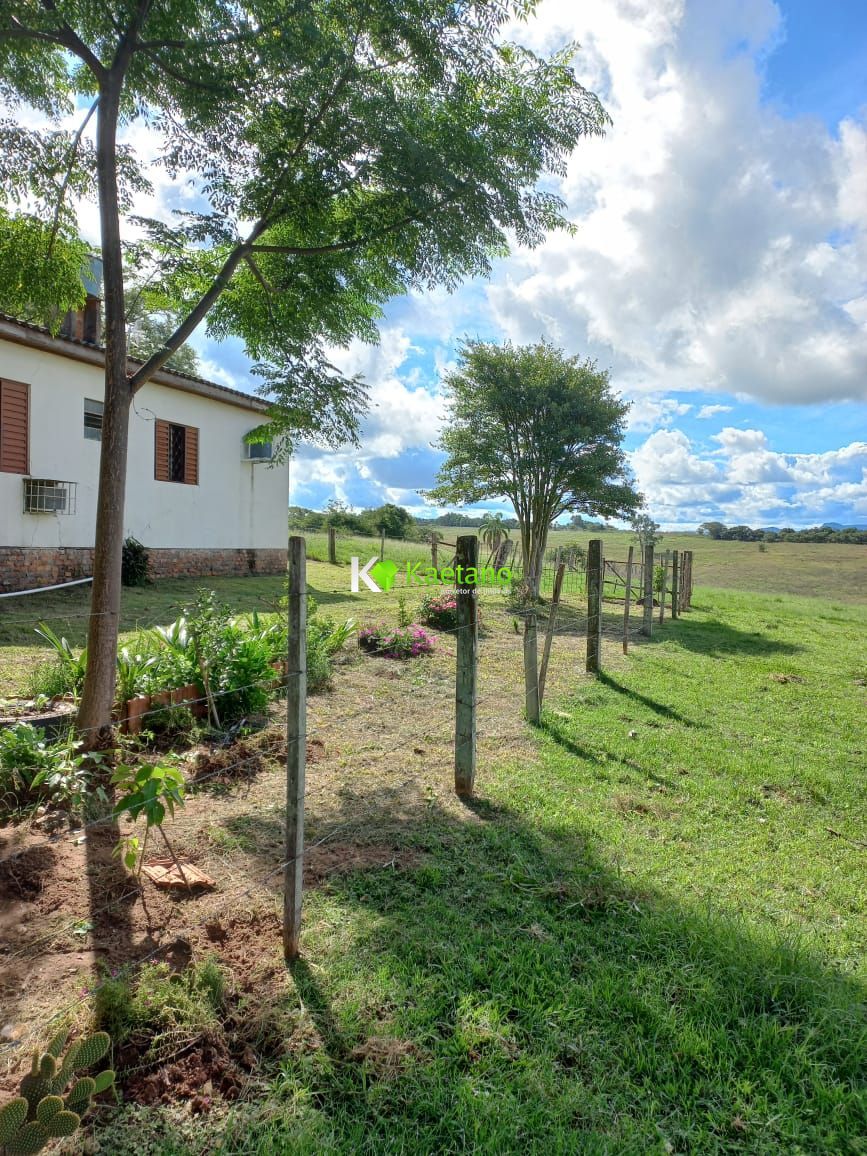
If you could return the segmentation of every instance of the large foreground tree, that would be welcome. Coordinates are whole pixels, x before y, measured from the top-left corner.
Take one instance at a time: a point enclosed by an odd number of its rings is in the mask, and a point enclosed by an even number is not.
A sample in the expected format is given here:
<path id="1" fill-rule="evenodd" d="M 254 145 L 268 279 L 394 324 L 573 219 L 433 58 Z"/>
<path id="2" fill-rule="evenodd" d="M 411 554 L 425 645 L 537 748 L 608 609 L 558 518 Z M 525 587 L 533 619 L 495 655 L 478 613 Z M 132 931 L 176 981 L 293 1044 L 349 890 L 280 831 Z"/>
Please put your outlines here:
<path id="1" fill-rule="evenodd" d="M 50 251 L 75 228 L 67 198 L 93 194 L 98 202 L 105 305 L 105 396 L 87 675 L 78 719 L 83 731 L 108 727 L 115 679 L 129 410 L 133 396 L 206 318 L 213 336 L 239 335 L 262 376 L 264 393 L 276 402 L 268 438 L 314 436 L 334 441 L 354 435 L 365 398 L 358 382 L 342 378 L 327 360 L 327 347 L 356 336 L 373 341 L 380 307 L 394 293 L 487 272 L 492 256 L 505 252 L 507 234 L 530 246 L 564 223 L 559 199 L 535 185 L 546 173 L 558 173 L 581 136 L 601 131 L 605 118 L 598 101 L 576 81 L 566 52 L 545 60 L 500 39 L 505 23 L 531 13 L 532 0 L 96 0 L 5 0 L 0 7 L 0 98 L 29 108 L 28 115 L 0 124 L 0 176 L 9 201 L 49 226 L 37 231 Z M 130 364 L 124 286 L 125 243 L 127 266 L 154 294 L 161 316 L 174 316 L 174 327 L 142 365 Z M 170 221 L 133 219 L 129 208 L 148 178 L 134 141 L 177 181 L 179 206 Z M 78 109 L 78 128 L 64 132 L 58 118 Z M 33 129 L 32 108 L 48 117 L 48 128 Z"/>
<path id="2" fill-rule="evenodd" d="M 462 346 L 457 369 L 444 379 L 449 415 L 438 446 L 448 455 L 438 475 L 439 485 L 424 496 L 441 504 L 506 498 L 512 503 L 519 523 L 525 578 L 533 597 L 537 597 L 549 527 L 563 512 L 576 511 L 607 517 L 632 514 L 643 501 L 631 485 L 621 445 L 628 406 L 611 391 L 608 374 L 590 362 L 567 356 L 548 343 L 520 347 L 469 341 Z"/>

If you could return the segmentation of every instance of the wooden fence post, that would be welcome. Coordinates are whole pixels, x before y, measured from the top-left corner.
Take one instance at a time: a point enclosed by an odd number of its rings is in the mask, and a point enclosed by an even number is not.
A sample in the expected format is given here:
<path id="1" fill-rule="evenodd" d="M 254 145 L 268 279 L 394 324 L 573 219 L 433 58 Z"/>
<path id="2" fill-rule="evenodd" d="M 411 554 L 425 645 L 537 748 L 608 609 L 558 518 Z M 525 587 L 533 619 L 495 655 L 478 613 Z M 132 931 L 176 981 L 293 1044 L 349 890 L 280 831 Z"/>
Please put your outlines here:
<path id="1" fill-rule="evenodd" d="M 628 552 L 626 567 L 626 577 L 624 611 L 623 634 L 623 653 L 628 654 L 629 628 L 629 624 L 632 580 L 634 553 L 634 547 L 630 545 Z"/>
<path id="2" fill-rule="evenodd" d="M 289 540 L 288 565 L 287 729 L 286 811 L 284 873 L 283 946 L 285 960 L 289 962 L 298 959 L 302 906 L 305 774 L 306 769 L 307 609 L 305 539 L 293 535 Z"/>
<path id="3" fill-rule="evenodd" d="M 455 761 L 455 790 L 458 796 L 469 797 L 473 795 L 476 761 L 476 711 L 477 705 L 478 609 L 476 581 L 467 582 L 466 571 L 471 568 L 477 577 L 479 545 L 477 535 L 462 535 L 457 537 L 456 549 L 456 682 Z"/>
<path id="4" fill-rule="evenodd" d="M 644 548 L 642 565 L 643 569 L 642 575 L 643 579 L 643 617 L 642 634 L 647 637 L 652 637 L 654 581 L 654 545 L 649 545 Z"/>
<path id="5" fill-rule="evenodd" d="M 586 671 L 590 673 L 598 673 L 600 669 L 602 619 L 603 563 L 602 541 L 594 538 L 588 545 L 587 570 L 587 590 L 588 612 L 586 654 Z"/>
<path id="6" fill-rule="evenodd" d="M 692 610 L 692 551 L 688 550 L 687 577 L 686 590 L 687 596 L 687 609 Z"/>
<path id="7" fill-rule="evenodd" d="M 328 555 L 329 563 L 333 564 L 337 564 L 336 543 L 336 528 L 333 526 L 328 526 Z"/>
<path id="8" fill-rule="evenodd" d="M 543 705 L 545 685 L 553 637 L 561 595 L 565 571 L 565 564 L 559 561 L 555 577 L 541 665 L 538 678 L 538 699 L 540 712 Z"/>
<path id="9" fill-rule="evenodd" d="M 431 548 L 431 564 L 434 569 L 438 570 L 438 543 L 436 539 L 433 539 L 430 544 Z"/>
<path id="10" fill-rule="evenodd" d="M 537 616 L 536 611 L 532 610 L 525 616 L 523 648 L 525 687 L 525 708 L 527 720 L 532 723 L 538 723 L 540 718 L 540 703 L 537 635 Z"/>
<path id="11" fill-rule="evenodd" d="M 660 592 L 659 623 L 662 624 L 664 620 L 665 608 L 665 602 L 667 591 L 668 569 L 670 551 L 666 550 L 664 556 L 662 565 L 663 569 L 662 584 Z"/>
<path id="12" fill-rule="evenodd" d="M 381 529 L 380 538 L 380 553 L 379 555 L 381 561 L 384 557 L 386 534 L 385 529 Z"/>
<path id="13" fill-rule="evenodd" d="M 680 606 L 679 604 L 680 596 L 680 553 L 676 550 L 672 552 L 672 572 L 671 595 L 671 616 L 674 621 L 679 617 Z"/>

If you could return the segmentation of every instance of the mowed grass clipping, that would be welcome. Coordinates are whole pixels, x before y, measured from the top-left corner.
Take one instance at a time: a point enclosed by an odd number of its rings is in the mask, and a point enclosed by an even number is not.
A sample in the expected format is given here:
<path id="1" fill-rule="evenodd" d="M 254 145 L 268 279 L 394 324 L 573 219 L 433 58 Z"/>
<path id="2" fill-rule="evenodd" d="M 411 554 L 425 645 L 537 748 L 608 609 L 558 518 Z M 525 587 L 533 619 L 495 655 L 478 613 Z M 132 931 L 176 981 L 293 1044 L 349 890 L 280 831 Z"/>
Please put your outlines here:
<path id="1" fill-rule="evenodd" d="M 287 976 L 283 1008 L 300 1043 L 230 1114 L 184 1122 L 163 1111 L 122 1116 L 99 1137 L 114 1152 L 175 1154 L 216 1150 L 234 1153 L 864 1153 L 867 1149 L 865 778 L 865 608 L 698 589 L 694 610 L 591 680 L 576 669 L 574 692 L 547 705 L 534 754 L 517 760 L 508 751 L 478 768 L 478 800 L 457 817 L 435 802 L 408 807 L 400 825 L 386 811 L 369 819 L 370 838 L 413 850 L 412 866 L 378 868 L 335 876 L 306 897 L 303 960 Z M 339 592 L 344 573 L 313 565 L 311 577 L 334 611 L 359 611 L 359 600 Z"/>

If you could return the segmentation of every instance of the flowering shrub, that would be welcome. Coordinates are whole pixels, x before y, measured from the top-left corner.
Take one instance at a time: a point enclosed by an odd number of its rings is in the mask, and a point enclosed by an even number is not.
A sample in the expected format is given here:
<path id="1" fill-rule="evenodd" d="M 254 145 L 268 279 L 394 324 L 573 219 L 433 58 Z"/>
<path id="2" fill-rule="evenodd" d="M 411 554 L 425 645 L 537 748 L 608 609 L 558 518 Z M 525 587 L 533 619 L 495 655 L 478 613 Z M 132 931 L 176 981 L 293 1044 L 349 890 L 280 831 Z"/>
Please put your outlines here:
<path id="1" fill-rule="evenodd" d="M 358 638 L 359 647 L 367 652 L 390 658 L 405 659 L 429 653 L 433 650 L 433 640 L 422 627 L 415 623 L 408 626 L 395 628 L 382 625 L 366 626 L 359 631 Z"/>
<path id="2" fill-rule="evenodd" d="M 419 616 L 422 621 L 432 628 L 440 630 L 454 630 L 457 626 L 457 608 L 455 590 L 444 590 L 436 593 L 432 592 L 424 596 L 419 608 Z"/>
<path id="3" fill-rule="evenodd" d="M 437 630 L 448 631 L 457 629 L 457 612 L 456 593 L 454 589 L 447 589 L 436 593 L 432 592 L 424 596 L 419 607 L 419 618 L 427 625 Z M 481 625 L 481 610 L 478 605 L 476 609 L 477 621 Z"/>

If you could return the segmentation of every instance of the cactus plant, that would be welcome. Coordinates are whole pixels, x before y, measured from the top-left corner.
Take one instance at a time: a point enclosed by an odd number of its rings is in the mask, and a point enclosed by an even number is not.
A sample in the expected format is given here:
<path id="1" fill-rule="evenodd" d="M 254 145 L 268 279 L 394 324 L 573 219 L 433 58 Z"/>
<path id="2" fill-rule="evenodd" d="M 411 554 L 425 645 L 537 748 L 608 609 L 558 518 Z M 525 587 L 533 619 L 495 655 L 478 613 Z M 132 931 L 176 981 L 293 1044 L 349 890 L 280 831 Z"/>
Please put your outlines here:
<path id="1" fill-rule="evenodd" d="M 44 1053 L 35 1052 L 30 1072 L 21 1079 L 20 1095 L 0 1108 L 0 1148 L 6 1156 L 27 1156 L 41 1151 L 51 1139 L 71 1135 L 77 1130 L 93 1096 L 110 1088 L 115 1080 L 114 1071 L 106 1070 L 95 1077 L 82 1076 L 66 1091 L 77 1070 L 89 1067 L 103 1058 L 111 1043 L 107 1033 L 101 1032 L 74 1041 L 60 1060 L 69 1034 L 65 1031 L 53 1038 Z"/>

